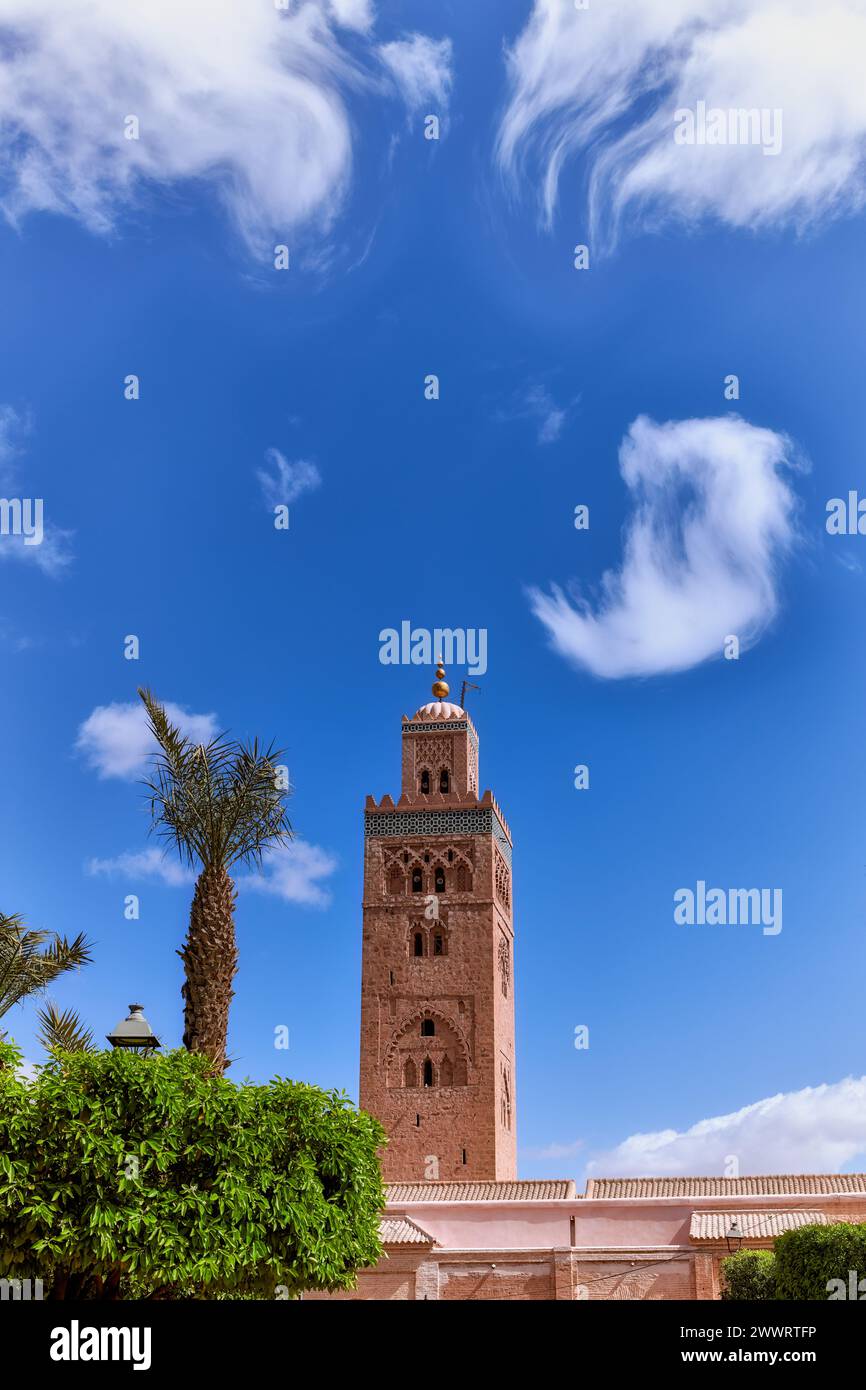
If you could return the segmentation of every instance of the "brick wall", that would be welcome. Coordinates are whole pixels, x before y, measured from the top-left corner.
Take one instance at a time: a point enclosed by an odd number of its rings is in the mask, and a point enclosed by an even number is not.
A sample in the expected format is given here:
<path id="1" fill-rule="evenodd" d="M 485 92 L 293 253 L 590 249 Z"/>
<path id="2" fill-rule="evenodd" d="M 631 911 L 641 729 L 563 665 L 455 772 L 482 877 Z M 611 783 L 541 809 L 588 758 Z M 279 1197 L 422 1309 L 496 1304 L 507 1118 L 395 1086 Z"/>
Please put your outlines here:
<path id="1" fill-rule="evenodd" d="M 482 1259 L 475 1251 L 391 1251 L 374 1270 L 361 1272 L 355 1292 L 333 1295 L 307 1294 L 306 1298 L 328 1298 L 381 1301 L 390 1299 L 465 1301 L 693 1300 L 696 1296 L 694 1256 L 691 1252 L 666 1253 L 662 1250 L 599 1255 L 581 1250 L 485 1251 Z"/>

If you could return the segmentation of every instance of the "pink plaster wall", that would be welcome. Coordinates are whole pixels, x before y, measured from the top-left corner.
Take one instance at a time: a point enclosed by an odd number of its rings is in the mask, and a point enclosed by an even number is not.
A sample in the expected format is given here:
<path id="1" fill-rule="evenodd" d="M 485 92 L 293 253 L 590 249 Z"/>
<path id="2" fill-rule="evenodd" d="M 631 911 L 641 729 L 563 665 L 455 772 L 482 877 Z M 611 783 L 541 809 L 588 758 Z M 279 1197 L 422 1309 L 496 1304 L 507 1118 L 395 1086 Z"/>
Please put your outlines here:
<path id="1" fill-rule="evenodd" d="M 432 1235 L 440 1246 L 447 1249 L 529 1249 L 575 1247 L 586 1249 L 690 1244 L 689 1229 L 692 1212 L 699 1210 L 729 1210 L 734 1211 L 799 1209 L 822 1210 L 841 1218 L 866 1220 L 866 1196 L 807 1196 L 785 1197 L 765 1195 L 733 1198 L 712 1197 L 685 1199 L 578 1199 L 525 1203 L 512 1202 L 410 1203 L 398 1207 Z"/>

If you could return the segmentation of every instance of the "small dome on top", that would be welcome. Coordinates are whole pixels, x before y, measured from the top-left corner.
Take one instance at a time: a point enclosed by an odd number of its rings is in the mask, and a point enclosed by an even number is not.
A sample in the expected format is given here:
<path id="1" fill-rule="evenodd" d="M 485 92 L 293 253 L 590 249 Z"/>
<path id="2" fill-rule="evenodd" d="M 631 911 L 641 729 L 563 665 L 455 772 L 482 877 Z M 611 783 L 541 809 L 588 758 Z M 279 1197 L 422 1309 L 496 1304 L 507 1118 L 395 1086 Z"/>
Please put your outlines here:
<path id="1" fill-rule="evenodd" d="M 435 701 L 427 704 L 419 708 L 413 717 L 414 719 L 437 720 L 444 721 L 462 719 L 466 716 L 462 708 L 449 702 Z"/>

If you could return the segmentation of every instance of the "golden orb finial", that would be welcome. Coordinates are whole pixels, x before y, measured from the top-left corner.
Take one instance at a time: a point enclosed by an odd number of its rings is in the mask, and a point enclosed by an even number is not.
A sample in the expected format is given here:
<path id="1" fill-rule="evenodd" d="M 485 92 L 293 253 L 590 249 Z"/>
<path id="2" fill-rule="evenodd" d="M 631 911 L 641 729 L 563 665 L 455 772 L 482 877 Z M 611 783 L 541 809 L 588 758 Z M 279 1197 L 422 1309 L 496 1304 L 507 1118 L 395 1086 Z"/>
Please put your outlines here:
<path id="1" fill-rule="evenodd" d="M 445 700 L 450 692 L 450 688 L 445 679 L 445 672 L 441 658 L 437 658 L 436 679 L 432 686 L 432 692 L 435 698 L 440 701 Z"/>

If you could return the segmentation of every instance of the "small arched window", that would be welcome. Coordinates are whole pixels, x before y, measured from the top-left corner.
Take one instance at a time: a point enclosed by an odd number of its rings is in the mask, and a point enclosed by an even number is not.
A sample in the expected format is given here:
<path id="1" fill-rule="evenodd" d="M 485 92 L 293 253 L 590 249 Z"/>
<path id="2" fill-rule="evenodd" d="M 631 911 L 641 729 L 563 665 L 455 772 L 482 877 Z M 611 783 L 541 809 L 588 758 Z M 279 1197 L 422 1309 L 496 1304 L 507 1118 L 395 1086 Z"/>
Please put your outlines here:
<path id="1" fill-rule="evenodd" d="M 433 1019 L 426 1018 L 421 1021 L 421 1036 L 435 1036 L 435 1025 Z"/>
<path id="2" fill-rule="evenodd" d="M 417 1087 L 417 1069 L 413 1060 L 410 1058 L 406 1060 L 404 1068 L 404 1087 L 409 1088 Z"/>
<path id="3" fill-rule="evenodd" d="M 440 866 L 435 869 L 435 891 L 437 894 L 444 893 L 446 885 L 445 880 L 445 870 Z"/>
<path id="4" fill-rule="evenodd" d="M 421 772 L 420 787 L 421 794 L 429 794 L 430 790 L 430 772 L 426 769 Z"/>
<path id="5" fill-rule="evenodd" d="M 458 864 L 456 871 L 456 888 L 458 892 L 464 892 L 471 891 L 472 887 L 472 877 L 470 871 L 466 865 L 462 862 Z"/>
<path id="6" fill-rule="evenodd" d="M 433 952 L 434 956 L 441 956 L 444 954 L 443 943 L 443 938 L 442 933 L 438 932 L 434 934 L 433 941 Z"/>
<path id="7" fill-rule="evenodd" d="M 423 948 L 423 936 L 421 932 L 414 932 L 413 945 L 413 953 L 415 957 L 422 957 L 424 953 Z"/>
<path id="8" fill-rule="evenodd" d="M 423 881 L 421 868 L 417 867 L 412 870 L 412 893 L 419 893 L 423 892 Z"/>
<path id="9" fill-rule="evenodd" d="M 441 793 L 449 793 L 450 782 L 449 773 L 447 769 L 442 769 L 440 773 L 439 788 Z"/>
<path id="10" fill-rule="evenodd" d="M 433 1066 L 430 1059 L 426 1059 L 423 1064 L 423 1085 L 426 1087 L 431 1087 L 434 1085 L 433 1070 Z"/>

